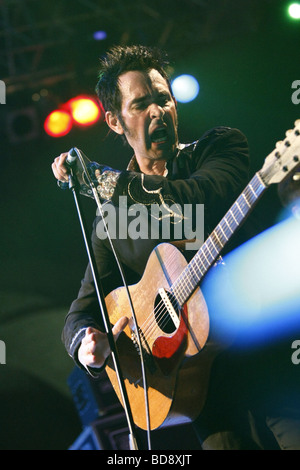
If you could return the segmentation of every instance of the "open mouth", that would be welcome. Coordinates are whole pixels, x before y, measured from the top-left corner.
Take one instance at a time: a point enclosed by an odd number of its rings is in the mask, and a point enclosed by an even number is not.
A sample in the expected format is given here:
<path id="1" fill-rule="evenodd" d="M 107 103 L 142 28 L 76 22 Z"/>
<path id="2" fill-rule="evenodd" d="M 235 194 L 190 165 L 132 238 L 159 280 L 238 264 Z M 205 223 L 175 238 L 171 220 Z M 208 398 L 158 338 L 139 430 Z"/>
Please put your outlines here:
<path id="1" fill-rule="evenodd" d="M 158 128 L 151 134 L 151 138 L 152 142 L 157 143 L 162 143 L 166 141 L 167 139 L 167 132 L 165 128 Z"/>

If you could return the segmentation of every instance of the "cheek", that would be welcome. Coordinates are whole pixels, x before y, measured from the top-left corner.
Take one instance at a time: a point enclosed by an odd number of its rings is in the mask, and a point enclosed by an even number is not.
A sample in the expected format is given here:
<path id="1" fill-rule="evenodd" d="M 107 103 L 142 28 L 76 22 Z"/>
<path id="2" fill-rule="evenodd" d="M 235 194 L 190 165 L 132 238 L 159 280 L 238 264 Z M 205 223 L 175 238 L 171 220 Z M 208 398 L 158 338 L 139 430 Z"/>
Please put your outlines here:
<path id="1" fill-rule="evenodd" d="M 176 138 L 177 132 L 177 122 L 178 124 L 177 118 L 177 114 L 178 113 L 174 112 L 168 115 L 169 118 L 168 121 L 169 128 L 172 129 L 173 133 L 173 134 Z"/>
<path id="2" fill-rule="evenodd" d="M 143 141 L 145 146 L 149 148 L 151 147 L 151 141 L 149 133 L 149 130 L 151 122 L 146 119 L 147 120 L 144 120 L 141 128 L 140 139 L 141 140 Z"/>
<path id="3" fill-rule="evenodd" d="M 138 121 L 137 119 L 133 119 L 128 121 L 128 127 L 126 135 L 127 139 L 130 145 L 131 144 L 140 147 L 148 147 L 152 144 L 151 143 L 149 135 L 149 128 L 145 122 L 145 120 Z"/>

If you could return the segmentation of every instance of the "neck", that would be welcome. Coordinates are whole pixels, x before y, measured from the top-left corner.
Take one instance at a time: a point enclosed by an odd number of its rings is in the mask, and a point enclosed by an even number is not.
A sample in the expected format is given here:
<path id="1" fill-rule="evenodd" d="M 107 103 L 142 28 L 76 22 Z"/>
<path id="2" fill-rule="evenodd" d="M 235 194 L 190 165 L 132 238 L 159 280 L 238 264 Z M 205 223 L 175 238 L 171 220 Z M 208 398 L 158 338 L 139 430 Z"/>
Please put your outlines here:
<path id="1" fill-rule="evenodd" d="M 148 175 L 164 175 L 164 174 L 166 167 L 166 161 L 164 160 L 154 160 L 156 161 L 146 160 L 147 161 L 142 160 L 142 161 L 138 160 L 138 164 L 141 172 Z"/>

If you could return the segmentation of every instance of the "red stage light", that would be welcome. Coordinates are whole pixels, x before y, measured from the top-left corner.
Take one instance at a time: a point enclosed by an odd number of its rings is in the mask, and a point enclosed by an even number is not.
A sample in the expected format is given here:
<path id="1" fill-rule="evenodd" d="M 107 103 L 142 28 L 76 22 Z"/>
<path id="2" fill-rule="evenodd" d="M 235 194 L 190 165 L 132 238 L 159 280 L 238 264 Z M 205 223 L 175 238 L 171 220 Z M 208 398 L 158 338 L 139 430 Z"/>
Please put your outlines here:
<path id="1" fill-rule="evenodd" d="M 97 102 L 93 99 L 86 96 L 80 95 L 68 101 L 66 104 L 69 108 L 73 119 L 76 123 L 86 127 L 95 123 L 100 119 L 101 115 L 101 111 L 100 107 Z"/>
<path id="2" fill-rule="evenodd" d="M 63 110 L 55 110 L 48 115 L 44 123 L 44 128 L 47 134 L 53 137 L 61 137 L 67 134 L 71 130 L 72 126 L 72 119 L 71 115 L 67 112 Z"/>

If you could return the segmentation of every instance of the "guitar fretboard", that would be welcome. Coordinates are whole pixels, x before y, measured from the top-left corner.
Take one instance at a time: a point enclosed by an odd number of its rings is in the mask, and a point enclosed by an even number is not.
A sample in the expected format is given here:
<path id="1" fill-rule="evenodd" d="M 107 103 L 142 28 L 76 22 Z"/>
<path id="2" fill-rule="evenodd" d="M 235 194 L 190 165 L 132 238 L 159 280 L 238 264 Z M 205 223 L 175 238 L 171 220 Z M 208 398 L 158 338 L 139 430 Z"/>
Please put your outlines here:
<path id="1" fill-rule="evenodd" d="M 171 290 L 179 305 L 182 306 L 186 301 L 212 265 L 216 260 L 224 247 L 252 209 L 264 191 L 267 187 L 260 176 L 259 172 L 257 172 L 241 194 L 225 215 L 221 221 L 213 231 L 181 274 L 173 284 Z"/>

